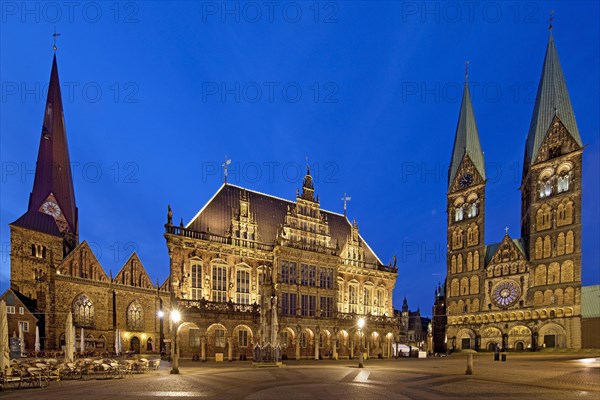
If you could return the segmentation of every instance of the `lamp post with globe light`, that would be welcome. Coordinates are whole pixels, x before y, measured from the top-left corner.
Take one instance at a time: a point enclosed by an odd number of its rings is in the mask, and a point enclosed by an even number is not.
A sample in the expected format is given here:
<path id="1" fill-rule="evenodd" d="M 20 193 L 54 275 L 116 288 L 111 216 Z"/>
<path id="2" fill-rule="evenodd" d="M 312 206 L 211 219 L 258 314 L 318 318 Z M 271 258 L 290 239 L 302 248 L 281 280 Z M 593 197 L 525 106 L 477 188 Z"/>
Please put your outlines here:
<path id="1" fill-rule="evenodd" d="M 179 374 L 179 353 L 177 341 L 177 338 L 179 323 L 181 319 L 181 313 L 177 310 L 171 310 L 170 317 L 172 322 L 173 340 L 173 345 L 171 349 L 173 363 L 172 366 L 171 374 Z"/>
<path id="2" fill-rule="evenodd" d="M 358 329 L 359 335 L 359 359 L 358 368 L 362 368 L 364 367 L 363 362 L 363 358 L 362 337 L 362 330 L 365 326 L 365 322 L 364 318 L 360 318 L 357 322 Z"/>

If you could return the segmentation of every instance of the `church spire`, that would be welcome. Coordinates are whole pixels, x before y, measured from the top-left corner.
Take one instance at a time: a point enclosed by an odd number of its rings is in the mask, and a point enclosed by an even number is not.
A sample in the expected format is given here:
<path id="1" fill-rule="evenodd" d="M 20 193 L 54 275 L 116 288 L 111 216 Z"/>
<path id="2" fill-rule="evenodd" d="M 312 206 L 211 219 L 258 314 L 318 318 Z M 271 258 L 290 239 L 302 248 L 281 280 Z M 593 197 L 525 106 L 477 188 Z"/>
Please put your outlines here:
<path id="1" fill-rule="evenodd" d="M 461 104 L 460 113 L 457 125 L 448 178 L 448 187 L 450 188 L 455 179 L 461 165 L 465 157 L 468 156 L 481 176 L 485 181 L 485 173 L 483 153 L 481 147 L 474 113 L 469 91 L 468 78 L 468 68 L 465 69 L 465 80 L 463 96 Z"/>
<path id="2" fill-rule="evenodd" d="M 578 145 L 583 146 L 579 133 L 565 81 L 552 34 L 552 25 L 550 25 L 550 31 L 541 75 L 532 117 L 526 143 L 525 156 L 525 168 L 536 161 L 538 152 L 551 125 L 554 118 L 558 117 L 566 129 Z"/>
<path id="3" fill-rule="evenodd" d="M 78 220 L 71 169 L 64 118 L 56 55 L 54 54 L 40 140 L 33 187 L 29 201 L 28 211 L 33 212 L 41 211 L 54 217 L 61 232 L 65 233 L 69 232 L 77 237 L 78 231 Z"/>

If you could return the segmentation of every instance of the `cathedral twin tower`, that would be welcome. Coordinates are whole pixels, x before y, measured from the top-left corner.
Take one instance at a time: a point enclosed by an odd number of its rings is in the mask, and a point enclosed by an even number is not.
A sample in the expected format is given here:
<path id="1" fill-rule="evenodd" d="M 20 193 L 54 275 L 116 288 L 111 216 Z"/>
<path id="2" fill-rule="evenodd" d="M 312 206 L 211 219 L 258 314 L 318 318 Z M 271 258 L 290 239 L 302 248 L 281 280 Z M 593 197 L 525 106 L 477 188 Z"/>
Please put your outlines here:
<path id="1" fill-rule="evenodd" d="M 522 203 L 521 222 L 521 238 L 513 239 L 507 233 L 501 242 L 487 245 L 484 241 L 486 175 L 483 155 L 467 82 L 465 85 L 448 177 L 447 209 L 448 217 L 448 236 L 447 271 L 445 304 L 447 321 L 445 339 L 448 349 L 470 348 L 491 350 L 499 346 L 504 349 L 535 350 L 541 347 L 581 347 L 580 293 L 581 289 L 581 210 L 582 144 L 551 31 L 550 33 L 534 108 L 526 143 L 521 186 Z"/>

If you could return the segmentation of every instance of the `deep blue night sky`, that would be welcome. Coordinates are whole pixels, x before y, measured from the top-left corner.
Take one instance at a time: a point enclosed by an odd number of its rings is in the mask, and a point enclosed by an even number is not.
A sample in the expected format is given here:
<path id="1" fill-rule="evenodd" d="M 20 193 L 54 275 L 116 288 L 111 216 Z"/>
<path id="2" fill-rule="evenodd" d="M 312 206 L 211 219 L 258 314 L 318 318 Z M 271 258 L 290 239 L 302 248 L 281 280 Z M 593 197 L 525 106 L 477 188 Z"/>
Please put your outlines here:
<path id="1" fill-rule="evenodd" d="M 324 209 L 343 212 L 342 194 L 349 194 L 348 215 L 359 222 L 360 232 L 385 264 L 397 255 L 400 269 L 393 304 L 399 309 L 406 294 L 411 308 L 430 315 L 434 288 L 445 276 L 447 170 L 458 116 L 466 60 L 470 61 L 469 81 L 487 169 L 486 244 L 501 240 L 506 225 L 513 236 L 519 235 L 520 207 L 519 185 L 525 143 L 548 36 L 548 12 L 555 10 L 554 36 L 582 139 L 585 144 L 583 186 L 583 285 L 600 284 L 599 182 L 600 130 L 599 62 L 600 12 L 598 2 L 460 2 L 280 2 L 272 9 L 268 2 L 187 2 L 178 4 L 155 2 L 82 2 L 70 9 L 69 2 L 1 2 L 0 75 L 2 90 L 0 123 L 1 143 L 1 292 L 9 283 L 9 224 L 25 212 L 32 185 L 52 56 L 52 31 L 58 30 L 58 61 L 79 217 L 80 239 L 89 241 L 105 270 L 116 274 L 133 249 L 138 252 L 152 279 L 162 281 L 168 276 L 168 256 L 163 235 L 168 203 L 173 207 L 175 221 L 187 223 L 222 184 L 220 165 L 226 155 L 233 160 L 229 182 L 291 200 L 301 183 L 306 156 L 315 176 L 315 187 Z"/>

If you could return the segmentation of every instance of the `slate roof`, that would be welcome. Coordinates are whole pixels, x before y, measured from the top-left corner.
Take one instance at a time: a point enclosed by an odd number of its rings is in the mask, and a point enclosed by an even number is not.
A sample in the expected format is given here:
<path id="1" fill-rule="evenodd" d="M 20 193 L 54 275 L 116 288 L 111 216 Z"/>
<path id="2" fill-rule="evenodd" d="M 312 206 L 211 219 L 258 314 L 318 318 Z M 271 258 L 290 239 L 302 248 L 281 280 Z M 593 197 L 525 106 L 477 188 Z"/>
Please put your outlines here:
<path id="1" fill-rule="evenodd" d="M 28 211 L 10 225 L 18 226 L 24 228 L 29 229 L 48 234 L 56 236 L 61 237 L 63 236 L 58 227 L 53 217 L 47 214 L 41 212 L 35 211 Z"/>
<path id="2" fill-rule="evenodd" d="M 74 192 L 64 118 L 56 55 L 54 55 L 43 122 L 33 187 L 29 201 L 28 211 L 38 211 L 49 195 L 53 194 L 72 232 L 77 234 L 77 211 Z"/>
<path id="3" fill-rule="evenodd" d="M 480 174 L 485 181 L 485 171 L 483 154 L 480 143 L 476 121 L 470 96 L 468 83 L 465 83 L 459 118 L 457 125 L 451 160 L 448 177 L 448 187 L 450 187 L 455 179 L 461 164 L 467 154 Z"/>
<path id="4" fill-rule="evenodd" d="M 581 314 L 582 318 L 600 318 L 600 285 L 594 285 L 592 286 L 582 286 L 581 291 Z"/>
<path id="5" fill-rule="evenodd" d="M 581 146 L 582 144 L 564 77 L 559 60 L 552 33 L 550 32 L 533 112 L 527 139 L 525 153 L 525 161 L 526 165 L 534 162 L 540 147 L 544 139 L 554 117 L 558 116 L 575 141 Z"/>
<path id="6" fill-rule="evenodd" d="M 289 205 L 295 205 L 295 202 L 279 198 L 233 185 L 225 183 L 188 224 L 185 228 L 200 232 L 207 232 L 209 229 L 211 234 L 226 236 L 231 224 L 233 210 L 237 210 L 239 206 L 240 195 L 245 189 L 250 203 L 250 211 L 255 217 L 261 242 L 267 244 L 274 244 L 278 227 L 284 223 L 286 213 Z M 321 210 L 326 216 L 330 229 L 332 244 L 339 243 L 340 252 L 351 232 L 351 223 L 344 215 L 328 211 Z M 382 264 L 375 254 L 361 237 L 362 242 L 364 246 L 365 262 L 370 263 Z"/>

